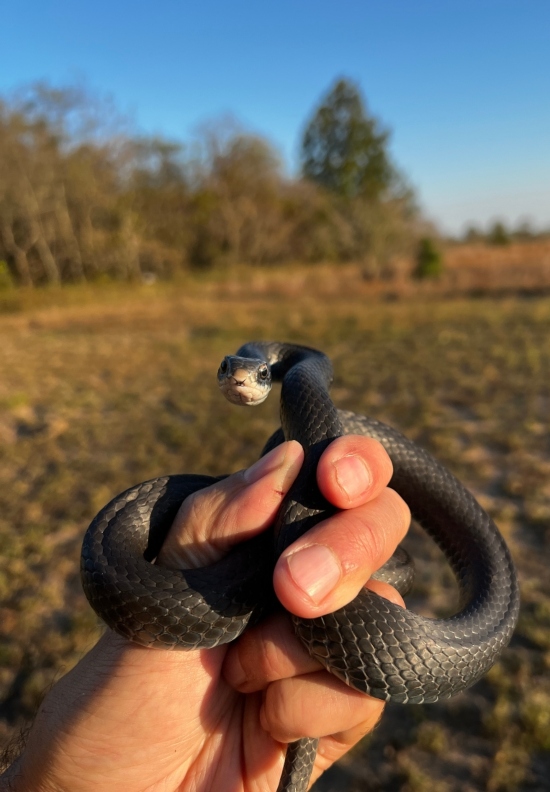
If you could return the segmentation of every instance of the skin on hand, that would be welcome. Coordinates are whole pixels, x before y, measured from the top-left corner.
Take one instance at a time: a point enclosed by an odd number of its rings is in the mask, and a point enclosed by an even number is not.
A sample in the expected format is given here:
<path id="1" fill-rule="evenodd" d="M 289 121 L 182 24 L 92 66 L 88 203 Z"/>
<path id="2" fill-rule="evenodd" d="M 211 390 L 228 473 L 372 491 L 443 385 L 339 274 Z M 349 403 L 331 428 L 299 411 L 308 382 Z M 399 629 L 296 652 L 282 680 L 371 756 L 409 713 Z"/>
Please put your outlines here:
<path id="1" fill-rule="evenodd" d="M 120 788 L 128 792 L 216 792 L 258 792 L 277 788 L 287 742 L 306 736 L 321 736 L 313 780 L 377 724 L 383 703 L 352 690 L 320 668 L 294 636 L 288 615 L 279 612 L 245 633 L 237 642 L 214 649 L 185 652 L 157 650 L 132 645 L 110 631 L 47 695 L 30 732 L 25 752 L 0 780 L 0 789 L 18 792 L 100 792 Z M 281 603 L 294 614 L 310 618 L 328 613 L 350 601 L 378 567 L 387 560 L 407 530 L 410 518 L 407 506 L 388 486 L 392 466 L 382 446 L 367 437 L 341 437 L 328 447 L 320 461 L 317 475 L 320 489 L 328 500 L 343 511 L 325 520 L 284 551 L 274 570 L 274 586 Z M 158 560 L 167 566 L 186 567 L 213 562 L 233 545 L 266 529 L 304 461 L 302 448 L 293 440 L 277 448 L 249 468 L 191 496 L 181 508 Z M 402 600 L 391 587 L 371 581 L 367 586 L 401 605 Z"/>

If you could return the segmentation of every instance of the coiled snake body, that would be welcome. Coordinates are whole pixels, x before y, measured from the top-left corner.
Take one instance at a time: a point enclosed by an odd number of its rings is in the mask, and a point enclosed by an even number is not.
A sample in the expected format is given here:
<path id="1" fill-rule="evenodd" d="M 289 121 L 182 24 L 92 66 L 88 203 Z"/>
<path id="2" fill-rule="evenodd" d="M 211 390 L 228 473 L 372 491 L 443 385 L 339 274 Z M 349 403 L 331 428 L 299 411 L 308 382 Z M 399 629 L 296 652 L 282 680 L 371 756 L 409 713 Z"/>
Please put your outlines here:
<path id="1" fill-rule="evenodd" d="M 321 352 L 296 345 L 260 342 L 247 344 L 221 364 L 219 375 L 222 386 L 236 369 L 254 371 L 260 388 L 272 378 L 282 381 L 281 406 L 282 429 L 269 440 L 264 452 L 285 438 L 299 440 L 306 452 L 303 468 L 280 509 L 272 535 L 265 534 L 240 547 L 210 568 L 176 571 L 152 564 L 183 498 L 216 480 L 206 476 L 167 476 L 140 484 L 115 497 L 93 520 L 84 538 L 81 567 L 84 590 L 93 608 L 110 627 L 135 642 L 146 646 L 189 649 L 215 646 L 236 639 L 249 623 L 259 618 L 271 596 L 265 585 L 278 554 L 328 514 L 329 506 L 317 490 L 315 473 L 320 454 L 333 439 L 343 434 L 364 434 L 382 442 L 395 469 L 390 485 L 406 500 L 414 517 L 441 547 L 457 578 L 460 592 L 459 613 L 445 620 L 428 619 L 407 611 L 367 590 L 340 611 L 311 621 L 293 617 L 294 629 L 310 653 L 332 673 L 351 686 L 380 699 L 407 703 L 432 702 L 455 694 L 477 681 L 493 664 L 510 639 L 518 617 L 519 599 L 515 570 L 507 548 L 496 526 L 468 491 L 431 456 L 391 428 L 374 419 L 336 410 L 327 392 L 333 375 L 330 362 Z M 302 792 L 307 789 L 318 741 L 307 739 L 290 744 L 278 792 Z M 237 402 L 248 400 L 244 382 L 232 381 L 243 388 L 228 397 Z"/>

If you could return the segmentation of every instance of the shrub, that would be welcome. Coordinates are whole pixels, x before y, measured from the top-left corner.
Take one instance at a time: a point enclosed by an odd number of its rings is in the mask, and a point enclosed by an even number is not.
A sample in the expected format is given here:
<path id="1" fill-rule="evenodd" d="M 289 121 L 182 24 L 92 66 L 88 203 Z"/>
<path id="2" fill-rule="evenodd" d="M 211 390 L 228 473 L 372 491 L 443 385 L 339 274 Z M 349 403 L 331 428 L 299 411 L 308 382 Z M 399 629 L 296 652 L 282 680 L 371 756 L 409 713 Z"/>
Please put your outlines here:
<path id="1" fill-rule="evenodd" d="M 416 265 L 412 275 L 417 279 L 437 278 L 443 273 L 443 257 L 433 239 L 426 237 L 419 240 L 416 258 Z"/>
<path id="2" fill-rule="evenodd" d="M 493 224 L 487 235 L 487 242 L 492 245 L 501 246 L 509 245 L 510 240 L 510 236 L 506 228 L 502 222 L 498 221 Z"/>
<path id="3" fill-rule="evenodd" d="M 6 261 L 0 259 L 0 291 L 11 289 L 14 285 L 13 279 L 9 269 Z"/>

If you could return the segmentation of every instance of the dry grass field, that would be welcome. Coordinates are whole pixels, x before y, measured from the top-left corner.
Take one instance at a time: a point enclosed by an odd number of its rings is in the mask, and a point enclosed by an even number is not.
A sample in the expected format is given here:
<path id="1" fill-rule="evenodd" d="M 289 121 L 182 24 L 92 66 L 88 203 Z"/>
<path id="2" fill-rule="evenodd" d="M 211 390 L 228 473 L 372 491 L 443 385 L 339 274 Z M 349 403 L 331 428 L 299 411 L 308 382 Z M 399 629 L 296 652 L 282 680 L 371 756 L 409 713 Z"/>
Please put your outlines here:
<path id="1" fill-rule="evenodd" d="M 503 246 L 488 246 L 481 243 L 468 245 L 463 244 L 448 248 L 445 255 L 447 273 L 446 280 L 450 289 L 463 293 L 489 293 L 532 292 L 538 290 L 550 293 L 550 239 L 539 239 L 526 242 L 516 242 Z"/>
<path id="2" fill-rule="evenodd" d="M 0 304 L 0 411 L 0 738 L 4 743 L 35 710 L 44 692 L 95 642 L 100 628 L 79 589 L 79 544 L 90 518 L 116 493 L 141 480 L 169 472 L 205 472 L 213 474 L 236 470 L 252 462 L 277 422 L 277 398 L 250 412 L 232 408 L 218 394 L 214 376 L 221 357 L 252 337 L 292 340 L 320 347 L 330 355 L 335 366 L 334 399 L 338 406 L 384 419 L 430 450 L 468 485 L 501 527 L 517 563 L 522 587 L 522 609 L 519 627 L 507 654 L 482 682 L 452 701 L 435 705 L 390 708 L 375 734 L 317 784 L 318 792 L 448 792 L 549 790 L 550 784 L 550 298 L 446 299 L 420 291 L 414 298 L 374 301 L 355 270 L 314 270 L 253 275 L 250 289 L 239 278 L 126 288 L 113 287 L 7 294 Z M 454 604 L 454 583 L 436 548 L 414 527 L 406 541 L 417 562 L 417 584 L 407 604 L 426 613 L 449 614 Z"/>

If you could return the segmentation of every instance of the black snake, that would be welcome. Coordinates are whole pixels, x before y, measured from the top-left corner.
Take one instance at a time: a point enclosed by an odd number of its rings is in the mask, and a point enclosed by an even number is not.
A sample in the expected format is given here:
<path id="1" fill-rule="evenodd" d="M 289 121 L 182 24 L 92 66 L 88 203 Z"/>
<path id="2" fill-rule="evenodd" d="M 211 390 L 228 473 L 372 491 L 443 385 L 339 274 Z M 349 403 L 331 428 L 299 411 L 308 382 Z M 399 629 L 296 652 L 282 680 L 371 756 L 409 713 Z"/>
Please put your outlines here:
<path id="1" fill-rule="evenodd" d="M 320 454 L 336 436 L 355 433 L 379 439 L 393 461 L 394 473 L 390 485 L 407 501 L 413 516 L 441 547 L 458 580 L 460 595 L 459 613 L 445 620 L 420 617 L 364 589 L 352 603 L 332 614 L 311 620 L 293 617 L 295 631 L 313 657 L 348 685 L 382 700 L 418 703 L 449 697 L 477 681 L 493 664 L 510 639 L 518 617 L 519 597 L 515 570 L 507 548 L 495 524 L 457 479 L 423 450 L 391 428 L 375 420 L 336 409 L 328 394 L 333 369 L 327 357 L 318 351 L 297 345 L 261 342 L 246 344 L 234 356 L 224 359 L 218 376 L 224 384 L 238 370 L 254 370 L 258 385 L 281 379 L 281 430 L 268 441 L 264 453 L 285 438 L 299 440 L 306 452 L 303 468 L 279 510 L 274 529 L 243 545 L 214 565 L 200 569 L 175 571 L 153 564 L 183 498 L 217 480 L 207 476 L 190 475 L 166 476 L 140 484 L 115 497 L 93 520 L 84 538 L 81 567 L 84 590 L 93 608 L 110 627 L 135 642 L 148 646 L 189 649 L 215 646 L 236 639 L 249 624 L 259 618 L 272 596 L 265 583 L 280 553 L 331 510 L 317 488 L 315 473 Z M 309 738 L 290 744 L 278 792 L 302 792 L 307 788 L 318 741 Z M 233 401 L 247 401 L 245 382 L 233 378 Z"/>

